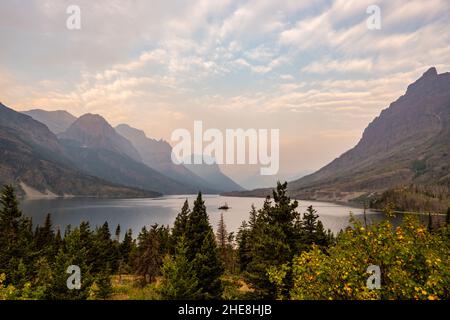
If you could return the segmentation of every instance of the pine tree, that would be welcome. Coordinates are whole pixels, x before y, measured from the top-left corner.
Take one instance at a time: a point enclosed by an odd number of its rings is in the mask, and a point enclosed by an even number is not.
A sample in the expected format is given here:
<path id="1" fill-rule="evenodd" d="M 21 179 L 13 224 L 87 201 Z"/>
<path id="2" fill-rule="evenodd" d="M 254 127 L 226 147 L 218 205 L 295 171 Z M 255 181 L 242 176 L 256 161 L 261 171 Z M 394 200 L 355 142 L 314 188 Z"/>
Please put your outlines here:
<path id="1" fill-rule="evenodd" d="M 309 206 L 304 214 L 301 222 L 302 230 L 301 243 L 305 246 L 304 249 L 310 248 L 310 245 L 314 244 L 322 246 L 328 246 L 329 242 L 328 236 L 324 229 L 322 222 L 317 218 L 319 217 L 316 210 L 311 206 Z"/>
<path id="2" fill-rule="evenodd" d="M 51 291 L 49 289 L 50 299 L 63 300 L 84 300 L 90 297 L 90 289 L 93 283 L 92 266 L 92 262 L 89 257 L 93 240 L 93 237 L 88 223 L 81 223 L 79 227 L 66 229 L 63 246 L 58 252 L 55 258 L 55 262 L 53 267 L 54 273 L 51 285 Z M 67 286 L 67 279 L 71 275 L 67 273 L 67 269 L 71 264 L 80 267 L 81 273 L 81 289 L 74 289 L 70 290 Z"/>
<path id="3" fill-rule="evenodd" d="M 120 240 L 121 229 L 120 224 L 118 224 L 115 231 L 115 241 L 117 242 L 121 241 Z"/>
<path id="4" fill-rule="evenodd" d="M 249 239 L 250 230 L 248 225 L 246 221 L 243 221 L 240 228 L 239 228 L 236 239 L 238 244 L 238 253 L 239 270 L 242 272 L 246 271 L 248 263 L 250 262 L 251 258 L 251 249 Z"/>
<path id="5" fill-rule="evenodd" d="M 53 230 L 51 219 L 51 215 L 47 213 L 43 227 L 37 226 L 34 238 L 35 251 L 38 252 L 38 255 L 47 257 L 52 262 L 58 250 L 55 246 L 56 245 L 55 240 L 55 234 Z"/>
<path id="6" fill-rule="evenodd" d="M 209 222 L 209 220 L 201 193 L 199 193 L 194 203 L 194 207 L 189 215 L 186 227 L 187 253 L 188 261 L 193 263 L 195 272 L 199 280 L 199 289 L 201 289 L 204 299 L 220 299 L 223 289 L 221 285 L 220 277 L 223 273 L 223 267 L 218 256 L 217 247 L 213 230 Z"/>
<path id="7" fill-rule="evenodd" d="M 247 239 L 250 249 L 250 258 L 246 267 L 245 277 L 247 281 L 255 289 L 257 294 L 264 298 L 274 298 L 277 294 L 276 289 L 269 279 L 267 271 L 269 267 L 282 265 L 291 261 L 294 256 L 299 253 L 299 244 L 301 229 L 299 222 L 299 215 L 296 209 L 298 205 L 297 201 L 291 201 L 287 194 L 287 183 L 282 184 L 278 182 L 276 190 L 273 191 L 273 204 L 268 196 L 261 210 L 255 216 L 255 209 L 251 214 L 252 226 L 249 231 L 249 235 Z M 287 287 L 289 286 L 290 276 L 286 277 Z"/>
<path id="8" fill-rule="evenodd" d="M 111 237 L 109 226 L 106 221 L 100 228 L 96 230 L 95 234 L 93 236 L 93 241 L 88 249 L 93 263 L 93 273 L 101 272 L 109 269 L 116 270 L 117 266 L 115 251 Z"/>
<path id="9" fill-rule="evenodd" d="M 130 260 L 130 254 L 132 249 L 133 243 L 132 235 L 132 231 L 130 228 L 125 234 L 124 239 L 120 245 L 120 256 L 124 263 L 129 264 Z"/>
<path id="10" fill-rule="evenodd" d="M 194 206 L 192 212 L 189 214 L 185 230 L 187 245 L 188 250 L 187 251 L 188 258 L 191 262 L 194 259 L 196 254 L 200 251 L 204 241 L 205 237 L 212 229 L 209 223 L 209 220 L 201 193 L 199 193 L 196 200 L 194 202 Z"/>
<path id="11" fill-rule="evenodd" d="M 95 276 L 93 285 L 91 286 L 91 290 L 90 295 L 92 298 L 99 299 L 106 299 L 110 296 L 113 291 L 113 290 L 111 282 L 111 275 L 109 271 L 108 270 L 104 270 L 100 272 Z"/>
<path id="12" fill-rule="evenodd" d="M 428 214 L 428 219 L 427 228 L 428 232 L 432 233 L 433 231 L 433 223 L 431 213 Z"/>
<path id="13" fill-rule="evenodd" d="M 220 254 L 221 259 L 225 264 L 227 260 L 228 237 L 228 233 L 226 229 L 226 227 L 223 216 L 222 212 L 221 215 L 218 225 L 217 234 L 216 233 L 217 244 Z"/>
<path id="14" fill-rule="evenodd" d="M 249 220 L 248 224 L 250 229 L 252 229 L 256 226 L 257 218 L 258 213 L 257 212 L 256 208 L 254 204 L 251 205 L 251 210 L 249 216 Z M 267 202 L 267 197 L 266 200 Z"/>
<path id="15" fill-rule="evenodd" d="M 137 239 L 139 239 L 135 262 L 135 269 L 137 274 L 140 275 L 145 283 L 153 282 L 160 273 L 160 269 L 163 262 L 164 253 L 163 252 L 163 240 L 161 236 L 165 232 L 161 232 L 162 227 L 158 227 L 158 225 L 153 225 L 149 232 L 144 227 Z"/>
<path id="16" fill-rule="evenodd" d="M 55 255 L 62 246 L 63 244 L 63 242 L 60 229 L 58 227 L 57 230 L 55 237 L 54 244 Z"/>
<path id="17" fill-rule="evenodd" d="M 33 240 L 32 223 L 30 219 L 23 217 L 13 188 L 10 184 L 3 187 L 0 198 L 0 274 L 4 273 L 8 275 L 5 284 L 23 282 L 31 279 L 33 269 L 22 270 L 19 265 L 26 266 L 33 264 L 33 257 L 32 252 Z"/>
<path id="18" fill-rule="evenodd" d="M 53 279 L 53 264 L 49 263 L 47 257 L 40 257 L 35 261 L 34 267 L 36 270 L 36 274 L 33 280 L 32 286 L 34 291 L 39 295 L 35 298 L 41 299 L 45 299 L 49 298 L 49 292 L 51 284 Z"/>
<path id="19" fill-rule="evenodd" d="M 194 270 L 198 278 L 199 289 L 202 291 L 202 299 L 220 299 L 222 295 L 223 291 L 222 283 L 220 278 L 224 271 L 223 266 L 219 258 L 215 238 L 212 230 L 211 229 L 205 237 L 200 251 L 196 255 L 193 261 Z"/>
<path id="20" fill-rule="evenodd" d="M 169 300 L 190 300 L 199 299 L 202 297 L 198 282 L 198 279 L 193 268 L 192 262 L 188 262 L 186 241 L 183 235 L 181 236 L 176 248 L 174 257 L 167 255 L 162 268 L 162 281 L 159 290 L 162 299 Z"/>
<path id="21" fill-rule="evenodd" d="M 188 201 L 187 199 L 186 199 L 181 210 L 178 214 L 175 220 L 171 235 L 171 252 L 174 253 L 178 242 L 179 242 L 180 238 L 185 235 L 188 221 L 188 219 L 190 212 Z"/>

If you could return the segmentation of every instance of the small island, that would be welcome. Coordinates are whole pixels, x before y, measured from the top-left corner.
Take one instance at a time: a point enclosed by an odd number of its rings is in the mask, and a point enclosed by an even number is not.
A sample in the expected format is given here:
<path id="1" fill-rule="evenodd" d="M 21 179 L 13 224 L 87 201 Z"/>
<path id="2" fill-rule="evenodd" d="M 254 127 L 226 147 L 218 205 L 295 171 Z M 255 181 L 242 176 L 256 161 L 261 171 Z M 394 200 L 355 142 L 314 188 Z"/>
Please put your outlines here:
<path id="1" fill-rule="evenodd" d="M 218 209 L 222 210 L 226 210 L 230 209 L 230 208 L 226 202 L 225 204 L 219 207 Z"/>

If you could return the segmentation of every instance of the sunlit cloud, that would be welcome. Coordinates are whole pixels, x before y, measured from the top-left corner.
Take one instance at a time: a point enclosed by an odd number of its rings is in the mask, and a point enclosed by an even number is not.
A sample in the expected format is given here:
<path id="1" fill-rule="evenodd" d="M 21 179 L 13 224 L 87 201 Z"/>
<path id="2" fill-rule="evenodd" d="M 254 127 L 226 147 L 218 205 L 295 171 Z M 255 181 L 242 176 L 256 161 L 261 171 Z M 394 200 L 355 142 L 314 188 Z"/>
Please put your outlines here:
<path id="1" fill-rule="evenodd" d="M 148 136 L 169 139 L 172 129 L 190 126 L 195 119 L 221 127 L 282 127 L 281 138 L 290 141 L 282 151 L 286 167 L 280 169 L 291 172 L 300 167 L 310 170 L 318 168 L 356 143 L 364 127 L 391 102 L 404 93 L 407 86 L 431 66 L 436 66 L 439 72 L 450 71 L 450 2 L 445 0 L 415 1 L 391 0 L 376 1 L 381 10 L 381 30 L 368 30 L 366 9 L 374 1 L 363 1 L 224 0 L 216 1 L 198 0 L 186 2 L 164 1 L 140 1 L 126 2 L 117 0 L 77 1 L 82 11 L 83 28 L 73 33 L 65 28 L 65 10 L 72 1 L 46 1 L 28 0 L 26 6 L 10 0 L 0 2 L 0 38 L 3 45 L 0 54 L 0 101 L 20 110 L 39 108 L 51 110 L 65 109 L 78 116 L 87 112 L 100 113 L 113 124 L 125 122 L 145 130 Z M 298 159 L 294 141 L 298 141 L 302 135 L 301 146 L 318 155 Z M 328 156 L 325 151 L 331 140 L 337 149 Z"/>

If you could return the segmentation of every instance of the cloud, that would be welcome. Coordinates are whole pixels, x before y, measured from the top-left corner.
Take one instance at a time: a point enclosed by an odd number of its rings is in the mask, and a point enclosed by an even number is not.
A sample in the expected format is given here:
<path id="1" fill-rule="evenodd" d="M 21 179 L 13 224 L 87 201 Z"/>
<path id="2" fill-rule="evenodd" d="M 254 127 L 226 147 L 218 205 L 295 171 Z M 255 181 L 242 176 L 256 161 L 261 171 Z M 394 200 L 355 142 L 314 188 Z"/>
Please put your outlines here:
<path id="1" fill-rule="evenodd" d="M 371 72 L 373 65 L 372 59 L 369 58 L 365 59 L 338 60 L 333 60 L 326 58 L 319 61 L 315 61 L 307 66 L 302 68 L 303 72 L 315 73 L 324 74 L 330 72 L 352 73 L 355 72 L 364 73 Z"/>
<path id="2" fill-rule="evenodd" d="M 374 116 L 404 92 L 407 86 L 432 65 L 437 66 L 440 72 L 450 71 L 450 30 L 447 25 L 450 14 L 450 2 L 445 0 L 380 0 L 382 30 L 368 30 L 366 7 L 374 3 L 370 0 L 303 1 L 289 0 L 222 0 L 164 1 L 76 0 L 82 11 L 82 30 L 74 32 L 65 29 L 66 7 L 74 1 L 29 0 L 26 7 L 13 0 L 2 0 L 0 4 L 0 39 L 4 45 L 0 51 L 0 100 L 18 109 L 37 107 L 48 109 L 66 109 L 77 115 L 87 112 L 101 113 L 112 123 L 127 122 L 146 131 L 151 136 L 168 138 L 174 127 L 187 127 L 194 120 L 202 119 L 212 125 L 232 127 L 284 127 L 284 139 L 297 142 L 304 134 L 314 143 L 309 149 L 319 155 L 326 154 L 326 142 L 332 135 L 346 137 L 346 142 L 340 148 L 348 147 L 357 140 L 358 134 Z M 286 150 L 293 163 L 313 168 L 312 162 L 299 164 L 295 156 Z M 325 162 L 325 158 L 317 156 L 315 160 Z"/>

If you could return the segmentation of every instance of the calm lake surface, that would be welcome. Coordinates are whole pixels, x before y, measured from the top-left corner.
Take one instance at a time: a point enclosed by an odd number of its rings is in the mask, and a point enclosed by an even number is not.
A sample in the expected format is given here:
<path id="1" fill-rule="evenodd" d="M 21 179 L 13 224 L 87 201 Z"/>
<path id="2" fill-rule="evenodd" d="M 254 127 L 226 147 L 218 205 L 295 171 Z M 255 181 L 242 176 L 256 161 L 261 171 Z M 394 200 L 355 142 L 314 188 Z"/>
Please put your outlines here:
<path id="1" fill-rule="evenodd" d="M 113 234 L 117 225 L 120 224 L 123 236 L 125 230 L 131 228 L 135 238 L 143 226 L 149 226 L 156 223 L 162 225 L 172 225 L 186 198 L 188 199 L 191 209 L 196 195 L 178 195 L 147 199 L 104 199 L 82 198 L 25 200 L 21 201 L 21 207 L 25 215 L 33 218 L 33 224 L 43 224 L 46 214 L 51 213 L 54 226 L 59 228 L 63 231 L 67 225 L 77 226 L 83 221 L 89 221 L 92 227 L 99 226 L 107 221 Z M 243 220 L 248 220 L 249 212 L 253 203 L 257 209 L 262 207 L 264 198 L 226 197 L 215 195 L 203 195 L 211 223 L 215 230 L 220 218 L 220 213 L 223 212 L 228 231 L 237 231 Z M 299 204 L 298 212 L 303 213 L 308 205 L 313 205 L 325 227 L 330 229 L 335 233 L 349 225 L 348 224 L 350 211 L 359 219 L 363 219 L 363 210 L 336 204 L 323 202 L 301 200 Z M 378 221 L 386 217 L 382 213 L 367 211 L 367 218 L 371 221 Z M 231 208 L 224 211 L 217 208 L 226 202 Z"/>

